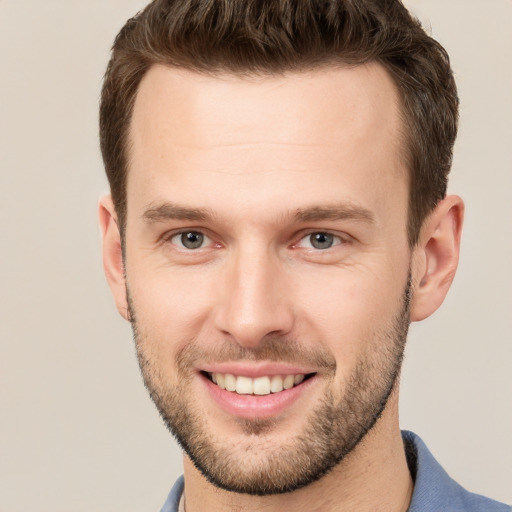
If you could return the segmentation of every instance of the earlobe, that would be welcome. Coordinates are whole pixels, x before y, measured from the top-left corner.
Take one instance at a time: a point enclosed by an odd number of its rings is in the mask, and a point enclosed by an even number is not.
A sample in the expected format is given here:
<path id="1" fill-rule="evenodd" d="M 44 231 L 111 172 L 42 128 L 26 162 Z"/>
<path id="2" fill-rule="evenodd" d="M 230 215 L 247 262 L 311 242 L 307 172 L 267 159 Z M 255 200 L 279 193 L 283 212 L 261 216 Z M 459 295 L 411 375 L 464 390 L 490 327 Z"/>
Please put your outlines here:
<path id="1" fill-rule="evenodd" d="M 411 321 L 420 321 L 434 313 L 443 302 L 453 281 L 458 264 L 462 226 L 464 213 L 464 204 L 461 198 L 457 196 L 448 196 L 440 202 L 432 213 L 424 222 L 418 243 L 413 251 L 413 276 L 414 290 L 411 308 Z"/>
<path id="2" fill-rule="evenodd" d="M 98 214 L 103 246 L 102 250 L 103 258 L 103 266 L 106 278 L 119 312 L 126 320 L 129 320 L 129 315 L 126 294 L 126 286 L 122 250 L 121 237 L 113 203 L 110 195 L 101 198 L 99 202 Z"/>

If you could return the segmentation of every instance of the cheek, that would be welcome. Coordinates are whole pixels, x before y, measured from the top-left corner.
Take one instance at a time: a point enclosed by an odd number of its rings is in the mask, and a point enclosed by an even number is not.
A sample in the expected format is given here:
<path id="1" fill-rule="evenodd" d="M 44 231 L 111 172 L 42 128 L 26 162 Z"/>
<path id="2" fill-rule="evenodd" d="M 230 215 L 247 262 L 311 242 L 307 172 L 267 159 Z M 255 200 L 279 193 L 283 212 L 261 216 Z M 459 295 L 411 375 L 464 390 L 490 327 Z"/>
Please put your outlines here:
<path id="1" fill-rule="evenodd" d="M 306 342 L 310 342 L 311 335 L 328 349 L 336 358 L 339 371 L 345 373 L 356 364 L 362 353 L 367 352 L 381 333 L 388 331 L 401 307 L 406 277 L 390 270 L 386 273 L 376 273 L 369 270 L 355 269 L 350 271 L 344 269 L 326 276 L 311 276 L 295 288 L 296 305 L 300 308 L 296 310 L 297 324 L 299 331 L 298 335 Z M 387 278 L 378 278 L 383 274 Z"/>
<path id="2" fill-rule="evenodd" d="M 153 350 L 159 352 L 159 358 L 165 353 L 174 353 L 191 340 L 198 336 L 205 325 L 215 292 L 210 280 L 206 279 L 197 272 L 189 272 L 175 271 L 171 269 L 151 269 L 146 265 L 133 265 L 133 273 L 127 268 L 127 282 L 139 331 L 146 341 L 149 340 Z"/>

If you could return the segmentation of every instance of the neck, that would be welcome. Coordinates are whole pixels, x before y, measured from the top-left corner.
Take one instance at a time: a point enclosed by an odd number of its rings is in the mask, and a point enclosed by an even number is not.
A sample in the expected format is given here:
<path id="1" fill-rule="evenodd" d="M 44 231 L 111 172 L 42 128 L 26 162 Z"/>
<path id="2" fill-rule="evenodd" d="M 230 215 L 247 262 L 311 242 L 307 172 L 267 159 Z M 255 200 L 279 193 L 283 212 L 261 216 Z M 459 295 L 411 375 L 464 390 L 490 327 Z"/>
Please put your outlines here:
<path id="1" fill-rule="evenodd" d="M 375 426 L 351 453 L 330 472 L 315 483 L 294 492 L 262 497 L 235 493 L 222 490 L 209 483 L 186 456 L 184 460 L 186 512 L 199 512 L 203 510 L 236 512 L 262 510 L 269 512 L 291 510 L 297 512 L 321 510 L 323 512 L 339 512 L 356 510 L 360 512 L 406 512 L 412 496 L 413 484 L 408 468 L 402 440 L 398 424 L 397 397 L 391 397 L 386 410 Z"/>

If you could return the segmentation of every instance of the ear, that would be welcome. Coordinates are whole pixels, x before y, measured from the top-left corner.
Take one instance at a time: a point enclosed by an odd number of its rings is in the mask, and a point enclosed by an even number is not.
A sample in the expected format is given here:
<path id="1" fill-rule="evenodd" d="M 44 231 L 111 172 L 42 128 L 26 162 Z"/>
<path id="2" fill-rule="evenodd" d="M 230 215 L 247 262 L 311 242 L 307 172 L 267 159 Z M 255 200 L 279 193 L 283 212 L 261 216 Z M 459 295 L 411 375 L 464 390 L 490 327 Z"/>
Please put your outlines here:
<path id="1" fill-rule="evenodd" d="M 129 321 L 129 316 L 127 300 L 123 258 L 122 253 L 121 237 L 111 196 L 107 195 L 100 199 L 98 212 L 103 246 L 102 252 L 103 256 L 103 266 L 107 281 L 115 301 L 116 306 L 122 317 Z"/>
<path id="2" fill-rule="evenodd" d="M 464 212 L 464 204 L 461 198 L 457 196 L 447 196 L 444 200 L 440 201 L 435 209 L 424 222 L 417 245 L 413 250 L 413 276 L 414 290 L 411 308 L 411 321 L 420 321 L 434 313 L 443 302 L 452 283 L 458 264 L 461 235 Z"/>

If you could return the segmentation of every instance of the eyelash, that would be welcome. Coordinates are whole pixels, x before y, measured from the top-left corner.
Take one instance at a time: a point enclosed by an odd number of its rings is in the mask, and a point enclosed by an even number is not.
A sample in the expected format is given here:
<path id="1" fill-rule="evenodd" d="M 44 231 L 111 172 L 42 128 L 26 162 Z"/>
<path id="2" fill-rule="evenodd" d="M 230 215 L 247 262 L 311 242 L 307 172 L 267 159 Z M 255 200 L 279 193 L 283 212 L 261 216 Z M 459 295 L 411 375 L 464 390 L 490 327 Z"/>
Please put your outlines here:
<path id="1" fill-rule="evenodd" d="M 294 244 L 294 247 L 301 247 L 301 245 L 304 241 L 309 240 L 309 247 L 302 246 L 303 248 L 320 252 L 330 249 L 343 244 L 348 241 L 343 237 L 335 234 L 328 231 L 311 231 L 301 237 L 298 243 Z M 322 248 L 314 247 L 312 237 L 319 235 L 325 237 L 330 238 L 332 243 L 327 247 Z M 323 241 L 317 239 L 316 242 L 322 245 Z"/>
<path id="2" fill-rule="evenodd" d="M 166 237 L 166 241 L 170 242 L 170 243 L 179 247 L 183 250 L 190 251 L 195 251 L 193 250 L 204 248 L 202 243 L 198 248 L 191 248 L 185 247 L 183 243 L 183 239 L 184 235 L 196 234 L 204 238 L 203 242 L 204 241 L 208 241 L 213 242 L 213 241 L 207 234 L 200 230 L 192 229 L 188 229 L 190 230 L 185 230 L 178 232 L 173 233 Z M 172 241 L 177 238 L 180 237 L 182 241 L 181 244 Z"/>
<path id="3" fill-rule="evenodd" d="M 311 231 L 308 233 L 302 235 L 298 241 L 291 246 L 294 248 L 302 248 L 316 252 L 321 252 L 346 243 L 348 242 L 347 238 L 327 231 L 320 231 Z M 190 229 L 172 233 L 168 236 L 165 237 L 165 241 L 169 242 L 183 250 L 191 252 L 200 249 L 204 249 L 204 242 L 208 241 L 213 242 L 212 238 L 207 235 L 204 231 L 197 229 Z M 193 234 L 198 235 L 203 238 L 200 245 L 196 247 L 186 247 L 183 242 L 184 235 L 191 235 Z M 329 240 L 331 238 L 331 244 L 324 248 L 314 247 L 312 237 L 315 235 L 321 235 Z M 308 247 L 301 246 L 301 243 L 308 239 L 310 242 L 310 246 Z M 178 237 L 180 237 L 180 242 L 173 242 Z M 220 247 L 220 243 L 215 243 L 216 247 Z M 320 240 L 316 241 L 320 244 L 324 243 Z"/>

